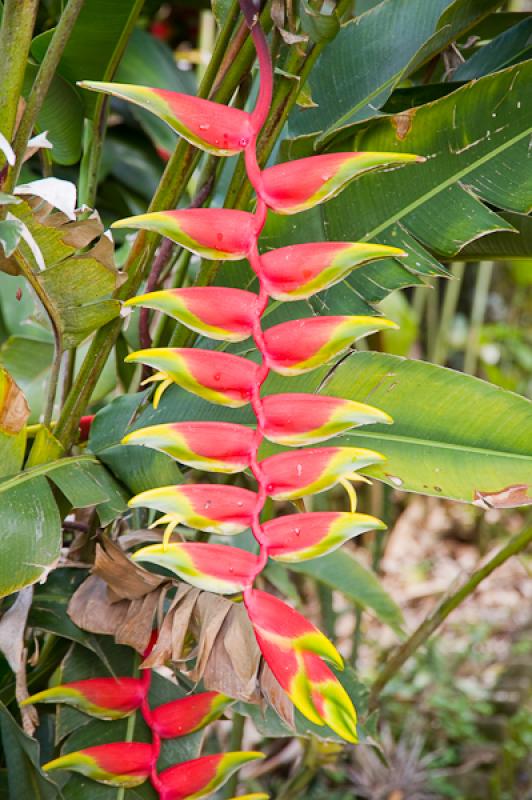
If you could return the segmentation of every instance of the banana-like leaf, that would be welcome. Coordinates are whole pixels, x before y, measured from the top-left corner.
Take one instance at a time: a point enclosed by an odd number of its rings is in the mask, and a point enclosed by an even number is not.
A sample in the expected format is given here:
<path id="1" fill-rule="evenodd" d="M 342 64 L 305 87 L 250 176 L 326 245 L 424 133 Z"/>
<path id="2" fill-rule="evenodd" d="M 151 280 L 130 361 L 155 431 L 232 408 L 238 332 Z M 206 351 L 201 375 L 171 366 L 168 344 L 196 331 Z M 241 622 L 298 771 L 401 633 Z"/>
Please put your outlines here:
<path id="1" fill-rule="evenodd" d="M 408 283 L 401 271 L 425 271 L 423 256 L 429 250 L 446 258 L 452 258 L 466 245 L 490 233 L 513 230 L 509 222 L 488 209 L 481 200 L 511 212 L 528 213 L 532 202 L 532 182 L 528 143 L 532 127 L 532 110 L 528 97 L 532 73 L 532 60 L 465 86 L 437 101 L 393 116 L 377 119 L 356 129 L 354 149 L 416 152 L 427 156 L 427 163 L 415 167 L 407 166 L 395 173 L 367 176 L 354 183 L 319 211 L 304 212 L 298 219 L 297 239 L 363 240 L 397 244 L 413 255 L 401 266 L 395 262 L 382 262 L 355 270 L 345 283 L 332 288 L 310 302 L 319 313 L 320 303 L 325 303 L 328 313 L 341 314 L 361 298 L 371 302 L 381 299 L 394 288 Z M 294 233 L 281 218 L 269 221 L 264 239 L 269 248 L 293 242 Z"/>
<path id="2" fill-rule="evenodd" d="M 385 0 L 341 28 L 332 46 L 324 49 L 309 80 L 313 100 L 317 105 L 292 115 L 289 126 L 293 133 L 304 134 L 319 132 L 318 142 L 324 142 L 335 132 L 358 121 L 373 117 L 387 100 L 393 89 L 403 78 L 443 49 L 476 21 L 489 13 L 499 4 L 494 0 L 476 0 L 466 3 L 449 0 Z"/>
<path id="3" fill-rule="evenodd" d="M 324 388 L 325 393 L 362 400 L 371 396 L 371 402 L 394 417 L 393 426 L 370 425 L 334 440 L 353 446 L 375 448 L 388 459 L 363 471 L 397 488 L 424 494 L 489 505 L 526 504 L 526 487 L 532 486 L 532 455 L 529 448 L 532 437 L 532 404 L 526 399 L 473 377 L 426 363 L 378 353 L 358 353 L 348 358 L 336 369 Z"/>

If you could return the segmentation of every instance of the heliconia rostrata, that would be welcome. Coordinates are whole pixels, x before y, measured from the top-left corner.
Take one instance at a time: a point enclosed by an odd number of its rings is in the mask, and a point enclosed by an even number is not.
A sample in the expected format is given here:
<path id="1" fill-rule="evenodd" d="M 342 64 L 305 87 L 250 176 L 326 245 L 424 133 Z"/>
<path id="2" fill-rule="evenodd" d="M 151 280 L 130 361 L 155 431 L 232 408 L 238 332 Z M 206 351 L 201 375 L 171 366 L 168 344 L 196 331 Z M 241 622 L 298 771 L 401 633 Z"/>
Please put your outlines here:
<path id="1" fill-rule="evenodd" d="M 184 484 L 148 490 L 130 500 L 131 507 L 147 507 L 163 513 L 155 523 L 167 525 L 163 543 L 142 548 L 132 557 L 140 562 L 161 566 L 198 588 L 222 594 L 241 594 L 265 662 L 296 707 L 314 724 L 327 725 L 347 742 L 357 742 L 356 712 L 345 689 L 325 661 L 342 670 L 342 659 L 332 643 L 298 612 L 278 598 L 253 586 L 270 558 L 283 562 L 295 562 L 325 555 L 359 533 L 384 527 L 378 519 L 356 512 L 356 494 L 349 481 L 362 479 L 356 471 L 384 460 L 377 452 L 350 447 L 330 446 L 286 451 L 258 461 L 258 451 L 263 439 L 292 448 L 319 443 L 360 424 L 392 421 L 383 411 L 343 398 L 300 394 L 261 395 L 261 388 L 270 371 L 286 376 L 297 375 L 327 363 L 362 336 L 394 326 L 380 317 L 315 317 L 281 323 L 263 331 L 261 320 L 270 298 L 286 302 L 304 299 L 343 280 L 351 271 L 374 260 L 405 255 L 396 248 L 377 244 L 342 242 L 303 243 L 259 254 L 258 241 L 269 209 L 279 214 L 294 214 L 334 197 L 349 183 L 367 172 L 421 160 L 411 154 L 342 152 L 315 156 L 260 170 L 256 152 L 257 139 L 271 107 L 273 74 L 267 42 L 251 0 L 240 0 L 256 48 L 260 72 L 259 95 L 251 113 L 169 91 L 123 84 L 84 82 L 82 87 L 107 93 L 152 111 L 195 146 L 222 157 L 243 152 L 248 176 L 257 196 L 255 213 L 224 209 L 167 210 L 144 214 L 119 221 L 114 227 L 145 229 L 163 235 L 200 256 L 220 260 L 248 260 L 258 280 L 259 293 L 220 287 L 193 287 L 157 291 L 128 300 L 127 306 L 141 305 L 168 314 L 192 330 L 219 341 L 236 342 L 252 337 L 261 359 L 258 363 L 230 353 L 194 348 L 154 348 L 131 353 L 127 359 L 156 369 L 149 381 L 159 381 L 153 405 L 172 382 L 212 402 L 236 408 L 250 403 L 256 418 L 255 430 L 239 424 L 196 421 L 157 425 L 128 433 L 123 442 L 156 448 L 194 469 L 224 473 L 250 470 L 257 483 L 257 492 L 224 484 Z M 210 691 L 151 710 L 147 698 L 150 670 L 140 679 L 96 679 L 57 686 L 29 700 L 70 703 L 92 715 L 114 719 L 140 709 L 153 734 L 152 744 L 114 743 L 65 754 L 45 767 L 72 769 L 110 785 L 135 786 L 149 778 L 163 800 L 191 800 L 211 794 L 238 767 L 262 754 L 241 752 L 207 756 L 156 772 L 161 739 L 193 732 L 219 716 L 231 699 Z M 351 512 L 305 512 L 260 522 L 266 498 L 290 502 L 327 489 L 342 482 L 351 497 Z M 259 546 L 258 556 L 223 544 L 168 541 L 176 524 L 228 537 L 250 528 Z"/>

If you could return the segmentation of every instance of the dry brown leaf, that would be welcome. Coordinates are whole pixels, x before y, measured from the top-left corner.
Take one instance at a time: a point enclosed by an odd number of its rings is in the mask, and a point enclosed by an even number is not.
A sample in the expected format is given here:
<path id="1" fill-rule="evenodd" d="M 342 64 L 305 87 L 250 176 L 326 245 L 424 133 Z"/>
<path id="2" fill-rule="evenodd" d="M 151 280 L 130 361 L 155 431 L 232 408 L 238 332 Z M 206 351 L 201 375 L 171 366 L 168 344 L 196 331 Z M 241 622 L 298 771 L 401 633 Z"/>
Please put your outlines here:
<path id="1" fill-rule="evenodd" d="M 197 681 L 201 680 L 209 656 L 222 625 L 232 606 L 232 602 L 222 597 L 203 591 L 198 597 L 195 607 L 194 621 L 197 629 L 198 650 L 195 667 L 192 673 L 193 679 Z"/>
<path id="2" fill-rule="evenodd" d="M 233 603 L 222 625 L 209 655 L 203 674 L 203 681 L 206 688 L 224 693 L 234 698 L 247 702 L 260 702 L 257 677 L 261 656 L 250 621 L 243 605 Z"/>
<path id="3" fill-rule="evenodd" d="M 97 544 L 95 562 L 93 572 L 104 580 L 110 588 L 112 601 L 125 599 L 134 600 L 142 597 L 160 587 L 162 583 L 167 583 L 168 579 L 149 572 L 135 563 L 123 552 L 121 548 L 110 539 L 105 537 L 102 546 Z"/>
<path id="4" fill-rule="evenodd" d="M 169 661 L 178 662 L 182 657 L 186 635 L 188 631 L 191 617 L 200 590 L 181 583 L 178 588 L 176 595 L 161 625 L 156 643 L 151 653 L 144 661 L 142 665 L 143 668 L 153 668 L 162 666 Z"/>
<path id="5" fill-rule="evenodd" d="M 125 619 L 129 608 L 130 603 L 127 599 L 112 603 L 109 598 L 107 583 L 97 575 L 91 575 L 80 585 L 70 600 L 67 612 L 74 623 L 81 629 L 100 634 L 113 635 Z"/>
<path id="6" fill-rule="evenodd" d="M 263 660 L 260 675 L 260 691 L 265 700 L 290 727 L 294 727 L 294 707 L 288 696 L 282 688 L 266 663 Z"/>
<path id="7" fill-rule="evenodd" d="M 129 646 L 141 653 L 145 652 L 150 641 L 159 601 L 160 590 L 155 590 L 136 600 L 130 602 L 125 617 L 114 634 L 116 643 Z"/>
<path id="8" fill-rule="evenodd" d="M 30 410 L 25 397 L 22 391 L 8 373 L 2 371 L 2 381 L 0 401 L 0 431 L 11 434 L 18 434 L 22 429 L 26 423 L 29 416 Z"/>
<path id="9" fill-rule="evenodd" d="M 514 508 L 528 505 L 532 505 L 532 496 L 529 495 L 529 486 L 524 483 L 519 485 L 512 485 L 496 492 L 484 492 L 476 491 L 473 504 L 486 510 L 494 508 Z"/>

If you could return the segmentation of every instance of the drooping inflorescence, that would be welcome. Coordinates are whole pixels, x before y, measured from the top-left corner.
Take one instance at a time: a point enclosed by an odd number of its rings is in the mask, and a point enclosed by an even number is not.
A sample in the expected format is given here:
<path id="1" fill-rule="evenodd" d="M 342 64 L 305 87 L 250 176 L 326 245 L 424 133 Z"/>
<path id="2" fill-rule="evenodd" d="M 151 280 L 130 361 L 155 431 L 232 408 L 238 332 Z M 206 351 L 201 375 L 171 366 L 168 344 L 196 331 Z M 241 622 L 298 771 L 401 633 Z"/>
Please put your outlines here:
<path id="1" fill-rule="evenodd" d="M 166 568 L 198 588 L 222 594 L 241 594 L 263 656 L 281 687 L 306 717 L 318 725 L 328 725 L 348 742 L 357 742 L 356 712 L 346 691 L 326 662 L 341 670 L 342 658 L 327 637 L 284 601 L 254 586 L 269 558 L 288 563 L 322 556 L 364 531 L 384 527 L 378 519 L 356 512 L 356 495 L 349 481 L 359 478 L 357 471 L 383 460 L 381 455 L 370 450 L 339 446 L 309 447 L 360 424 L 392 421 L 385 413 L 366 405 L 342 398 L 291 393 L 264 396 L 262 387 L 270 372 L 289 377 L 317 368 L 347 349 L 357 338 L 394 325 L 381 317 L 340 316 L 304 318 L 263 328 L 263 316 L 271 298 L 285 303 L 306 298 L 344 279 L 352 270 L 377 259 L 401 256 L 402 251 L 385 245 L 345 242 L 302 243 L 260 254 L 259 239 L 269 210 L 279 214 L 294 214 L 330 199 L 363 173 L 416 161 L 416 156 L 399 153 L 335 153 L 310 157 L 261 170 L 257 158 L 257 140 L 271 107 L 273 72 L 267 41 L 250 0 L 240 0 L 257 52 L 261 80 L 256 105 L 251 113 L 163 90 L 118 84 L 84 82 L 82 86 L 131 101 L 155 113 L 195 146 L 222 157 L 244 153 L 247 174 L 256 194 L 255 212 L 208 208 L 152 212 L 119 221 L 114 227 L 146 229 L 167 237 L 200 256 L 221 261 L 247 259 L 257 278 L 259 293 L 223 287 L 191 287 L 157 291 L 131 299 L 127 304 L 149 307 L 169 315 L 192 330 L 219 341 L 236 342 L 253 339 L 260 362 L 226 352 L 196 348 L 152 348 L 131 353 L 126 360 L 154 367 L 154 406 L 172 382 L 209 401 L 234 408 L 251 405 L 257 422 L 254 429 L 235 423 L 199 421 L 159 425 L 133 431 L 123 441 L 159 449 L 192 468 L 219 473 L 252 472 L 257 490 L 216 483 L 185 484 L 155 488 L 134 497 L 129 505 L 154 509 L 162 514 L 156 522 L 167 526 L 163 542 L 136 551 L 133 559 Z M 149 778 L 164 800 L 204 796 L 221 783 L 217 778 L 259 754 L 243 753 L 209 756 L 186 765 L 178 765 L 158 775 L 156 768 L 164 712 L 148 708 L 146 689 L 140 701 L 132 683 L 130 704 L 137 703 L 153 733 L 153 745 L 128 745 L 135 766 L 122 785 Z M 265 500 L 293 501 L 328 489 L 340 482 L 345 486 L 351 499 L 351 512 L 304 512 L 261 522 Z M 258 556 L 231 546 L 202 542 L 170 542 L 173 529 L 177 525 L 228 537 L 250 528 L 259 546 Z M 72 684 L 43 694 L 67 702 L 80 691 L 89 714 L 100 704 L 97 697 Z M 77 756 L 85 764 L 98 764 L 99 780 L 106 780 L 108 751 L 92 747 Z M 290 449 L 259 460 L 259 449 L 264 439 Z M 195 788 L 182 788 L 196 773 L 203 776 Z M 72 766 L 72 754 L 48 766 Z"/>

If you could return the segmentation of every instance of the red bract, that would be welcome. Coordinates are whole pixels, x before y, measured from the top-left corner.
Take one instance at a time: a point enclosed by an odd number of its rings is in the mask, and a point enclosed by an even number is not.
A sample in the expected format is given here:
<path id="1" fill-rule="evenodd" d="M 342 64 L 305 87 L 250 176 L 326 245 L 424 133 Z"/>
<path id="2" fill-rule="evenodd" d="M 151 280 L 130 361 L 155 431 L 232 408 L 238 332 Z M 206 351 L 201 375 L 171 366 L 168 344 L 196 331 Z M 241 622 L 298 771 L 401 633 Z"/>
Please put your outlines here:
<path id="1" fill-rule="evenodd" d="M 242 425 L 218 422 L 187 422 L 153 426 L 136 430 L 124 437 L 121 443 L 143 445 L 166 453 L 178 461 L 194 468 L 215 472 L 230 473 L 244 471 L 250 464 L 254 438 L 254 431 Z"/>
<path id="2" fill-rule="evenodd" d="M 190 734 L 202 728 L 222 715 L 226 707 L 234 701 L 225 695 L 213 691 L 196 694 L 159 706 L 152 711 L 152 729 L 163 738 L 174 738 Z"/>
<path id="3" fill-rule="evenodd" d="M 191 329 L 211 338 L 228 341 L 240 341 L 251 336 L 253 322 L 256 311 L 257 300 L 256 295 L 246 291 L 221 287 L 191 287 L 189 288 L 163 290 L 135 297 L 125 303 L 129 306 L 143 306 L 166 313 Z"/>
<path id="4" fill-rule="evenodd" d="M 221 209 L 192 209 L 182 210 L 154 212 L 135 216 L 112 223 L 114 228 L 137 228 L 153 231 L 174 241 L 189 250 L 205 258 L 223 260 L 240 260 L 248 255 L 256 237 L 256 225 L 254 216 L 246 212 Z"/>
<path id="5" fill-rule="evenodd" d="M 169 768 L 160 773 L 159 778 L 163 788 L 161 792 L 161 800 L 199 800 L 215 791 L 237 770 L 245 764 L 264 757 L 262 753 L 254 752 L 235 752 L 230 753 L 207 756 L 183 763 Z"/>
<path id="6" fill-rule="evenodd" d="M 252 135 L 250 115 L 238 109 L 222 105 L 200 98 L 163 89 L 126 84 L 91 81 L 83 81 L 78 84 L 83 88 L 99 92 L 103 92 L 131 102 L 153 113 L 164 121 L 173 129 L 193 144 L 208 152 L 221 156 L 231 156 L 241 151 L 248 145 Z"/>
<path id="7" fill-rule="evenodd" d="M 117 679 L 113 678 L 97 678 L 71 682 L 53 687 L 38 693 L 26 699 L 21 705 L 40 703 L 62 703 L 71 705 L 90 715 L 104 719 L 118 719 L 128 715 L 140 707 L 145 696 L 146 690 L 143 682 L 139 679 L 126 677 Z"/>
<path id="8" fill-rule="evenodd" d="M 142 784 L 149 776 L 153 761 L 152 745 L 142 743 L 116 742 L 91 747 L 64 755 L 42 766 L 45 771 L 50 771 L 61 769 L 78 772 L 89 777 L 94 780 L 105 784 L 118 787 L 131 788 Z"/>

